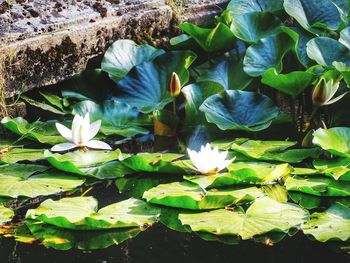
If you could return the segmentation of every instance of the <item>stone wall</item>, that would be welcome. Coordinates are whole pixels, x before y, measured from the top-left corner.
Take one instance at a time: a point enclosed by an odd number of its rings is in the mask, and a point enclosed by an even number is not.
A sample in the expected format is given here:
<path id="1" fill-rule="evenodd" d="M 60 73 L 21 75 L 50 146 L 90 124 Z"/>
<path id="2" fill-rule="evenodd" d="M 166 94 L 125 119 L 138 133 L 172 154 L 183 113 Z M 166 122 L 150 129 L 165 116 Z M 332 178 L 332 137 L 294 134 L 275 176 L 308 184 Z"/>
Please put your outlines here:
<path id="1" fill-rule="evenodd" d="M 0 86 L 3 90 L 6 97 L 11 97 L 22 91 L 27 91 L 36 87 L 41 87 L 54 84 L 69 77 L 85 68 L 89 60 L 104 53 L 110 44 L 115 40 L 126 38 L 141 42 L 145 41 L 154 45 L 162 46 L 166 45 L 170 37 L 180 33 L 176 27 L 179 22 L 188 21 L 203 24 L 212 21 L 214 16 L 222 11 L 228 1 L 224 0 L 187 0 L 185 4 L 175 0 L 111 0 L 107 1 L 99 0 L 56 0 L 52 1 L 42 0 L 13 0 L 10 6 L 6 0 L 0 0 Z"/>

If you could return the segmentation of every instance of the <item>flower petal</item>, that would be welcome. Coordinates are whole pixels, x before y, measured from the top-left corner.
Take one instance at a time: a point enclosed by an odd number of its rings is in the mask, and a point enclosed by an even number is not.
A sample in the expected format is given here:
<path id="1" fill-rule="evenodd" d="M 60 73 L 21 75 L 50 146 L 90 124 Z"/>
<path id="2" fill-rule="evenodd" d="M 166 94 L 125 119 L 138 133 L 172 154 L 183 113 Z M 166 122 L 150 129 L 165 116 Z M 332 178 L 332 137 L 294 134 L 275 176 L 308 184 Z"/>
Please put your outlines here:
<path id="1" fill-rule="evenodd" d="M 96 121 L 90 125 L 89 135 L 89 139 L 87 140 L 90 140 L 95 137 L 98 133 L 99 130 L 101 126 L 101 120 L 97 120 L 99 121 Z"/>
<path id="2" fill-rule="evenodd" d="M 87 147 L 95 149 L 112 150 L 112 148 L 107 144 L 101 141 L 95 140 L 91 140 L 86 143 L 86 145 Z"/>
<path id="3" fill-rule="evenodd" d="M 62 144 L 58 144 L 52 147 L 51 150 L 53 152 L 61 152 L 76 148 L 77 146 L 75 144 L 71 143 L 60 143 Z"/>
<path id="4" fill-rule="evenodd" d="M 56 123 L 56 127 L 58 131 L 66 140 L 71 141 L 73 140 L 72 135 L 72 131 L 70 129 L 63 125 L 59 123 Z"/>

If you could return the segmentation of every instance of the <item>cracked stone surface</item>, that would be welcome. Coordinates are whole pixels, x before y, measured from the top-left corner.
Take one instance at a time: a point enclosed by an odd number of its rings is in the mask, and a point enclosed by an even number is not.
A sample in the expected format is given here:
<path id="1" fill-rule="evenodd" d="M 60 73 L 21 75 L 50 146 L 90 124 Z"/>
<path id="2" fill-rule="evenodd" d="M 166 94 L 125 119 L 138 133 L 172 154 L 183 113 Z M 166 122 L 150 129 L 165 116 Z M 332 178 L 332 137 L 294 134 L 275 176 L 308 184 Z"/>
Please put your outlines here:
<path id="1" fill-rule="evenodd" d="M 179 22 L 189 21 L 201 24 L 207 23 L 225 7 L 227 0 L 189 0 L 174 13 L 174 6 L 168 4 L 166 0 L 55 0 L 51 1 L 43 0 L 0 0 L 0 88 L 5 89 L 5 97 L 12 97 L 20 92 L 57 83 L 84 69 L 91 59 L 104 53 L 110 44 L 118 39 L 132 39 L 139 43 L 144 42 L 159 46 L 166 46 L 169 38 L 180 33 L 176 27 Z"/>

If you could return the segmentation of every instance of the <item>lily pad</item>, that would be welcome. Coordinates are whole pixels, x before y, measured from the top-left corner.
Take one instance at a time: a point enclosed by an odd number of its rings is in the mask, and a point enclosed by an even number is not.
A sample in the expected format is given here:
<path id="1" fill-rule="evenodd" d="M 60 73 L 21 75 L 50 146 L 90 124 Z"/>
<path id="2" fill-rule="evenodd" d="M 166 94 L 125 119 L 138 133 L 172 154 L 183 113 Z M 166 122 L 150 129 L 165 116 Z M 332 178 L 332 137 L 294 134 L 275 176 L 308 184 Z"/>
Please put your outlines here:
<path id="1" fill-rule="evenodd" d="M 259 189 L 255 187 L 235 187 L 222 189 L 218 190 L 216 189 L 205 191 L 199 186 L 193 183 L 187 182 L 176 182 L 168 184 L 161 184 L 145 192 L 143 198 L 147 200 L 147 202 L 173 207 L 196 210 L 221 208 L 233 204 L 249 202 L 263 195 Z"/>
<path id="2" fill-rule="evenodd" d="M 2 205 L 0 205 L 0 226 L 10 221 L 11 221 L 14 216 L 15 215 L 13 210 Z"/>
<path id="3" fill-rule="evenodd" d="M 290 16 L 294 17 L 303 28 L 313 33 L 320 33 L 324 31 L 332 30 L 336 30 L 340 27 L 341 23 L 341 17 L 339 12 L 336 6 L 329 0 L 318 1 L 300 0 L 284 0 L 284 6 L 285 10 Z"/>
<path id="4" fill-rule="evenodd" d="M 259 40 L 256 44 L 251 45 L 247 50 L 243 61 L 244 67 L 244 71 L 250 76 L 255 77 L 263 75 L 267 70 L 271 68 L 275 68 L 277 73 L 281 72 L 283 67 L 282 62 L 283 57 L 288 53 L 295 44 L 294 40 L 286 33 L 283 32 L 278 34 L 272 35 Z"/>
<path id="5" fill-rule="evenodd" d="M 26 224 L 31 234 L 37 240 L 47 248 L 52 248 L 58 250 L 68 250 L 74 248 L 81 250 L 89 250 L 104 249 L 114 245 L 118 245 L 138 235 L 142 231 L 138 228 L 128 228 L 104 230 L 86 231 L 78 231 L 60 228 L 52 225 L 45 224 L 41 224 L 35 221 L 28 220 Z M 20 239 L 20 234 L 16 233 L 15 239 Z"/>
<path id="6" fill-rule="evenodd" d="M 285 182 L 285 185 L 288 191 L 297 191 L 308 194 L 319 196 L 332 196 L 330 197 L 337 196 L 341 197 L 344 196 L 350 196 L 350 182 L 346 181 L 337 181 L 330 178 L 319 176 L 315 176 L 313 175 L 309 177 L 293 176 L 295 177 L 288 177 Z"/>
<path id="7" fill-rule="evenodd" d="M 44 159 L 43 150 L 41 149 L 18 148 L 16 148 L 8 147 L 8 148 L 0 150 L 0 164 L 7 163 L 16 163 L 22 161 L 35 161 L 39 160 Z"/>
<path id="8" fill-rule="evenodd" d="M 103 104 L 98 104 L 92 101 L 87 100 L 77 103 L 73 105 L 73 114 L 78 114 L 84 117 L 86 113 L 88 113 L 92 122 L 94 121 L 101 120 L 102 122 L 100 132 L 106 135 L 119 135 L 125 137 L 131 137 L 138 134 L 146 134 L 150 131 L 140 126 L 145 125 L 151 125 L 150 119 L 146 116 L 142 116 L 139 111 L 136 107 L 132 107 L 124 102 L 120 102 L 115 99 L 103 101 Z"/>
<path id="9" fill-rule="evenodd" d="M 313 133 L 314 138 L 313 139 L 313 144 L 314 144 L 329 152 L 338 156 L 345 157 L 350 157 L 350 128 L 346 127 L 334 127 L 336 128 L 324 129 L 320 128 Z"/>
<path id="10" fill-rule="evenodd" d="M 294 71 L 287 74 L 278 74 L 275 68 L 271 68 L 264 73 L 261 81 L 262 83 L 282 92 L 292 96 L 297 96 L 308 87 L 311 83 L 314 77 L 312 73 L 304 71 Z"/>
<path id="11" fill-rule="evenodd" d="M 18 117 L 13 119 L 6 117 L 1 120 L 1 124 L 6 128 L 15 133 L 23 137 L 42 143 L 54 145 L 59 143 L 66 142 L 66 139 L 59 135 L 55 126 L 56 121 L 50 121 L 46 122 L 36 121 L 30 124 L 24 118 Z"/>
<path id="12" fill-rule="evenodd" d="M 234 162 L 228 167 L 229 173 L 222 173 L 206 176 L 185 176 L 184 179 L 197 184 L 204 189 L 209 188 L 215 188 L 225 186 L 230 186 L 238 184 L 268 184 L 278 179 L 280 179 L 290 174 L 292 167 L 288 164 L 273 164 L 261 162 Z"/>
<path id="13" fill-rule="evenodd" d="M 276 118 L 279 112 L 276 106 L 274 106 L 272 101 L 267 96 L 253 92 L 237 91 L 229 90 L 222 93 L 211 96 L 203 102 L 199 109 L 205 113 L 208 122 L 216 124 L 221 130 L 234 130 L 255 131 L 259 131 L 267 128 L 271 124 L 273 119 Z"/>
<path id="14" fill-rule="evenodd" d="M 97 201 L 92 197 L 74 197 L 70 198 L 64 198 L 54 202 L 52 199 L 45 200 L 38 208 L 28 210 L 26 216 L 27 219 L 31 219 L 64 228 L 79 230 L 86 230 L 105 229 L 129 227 L 141 227 L 144 225 L 151 225 L 156 222 L 160 213 L 160 209 L 151 206 L 143 201 L 131 198 L 120 202 L 109 205 L 97 211 Z"/>
<path id="15" fill-rule="evenodd" d="M 86 181 L 84 179 L 61 172 L 52 170 L 43 172 L 48 169 L 46 166 L 19 164 L 12 164 L 10 165 L 5 165 L 1 166 L 0 179 L 0 196 L 3 196 L 15 198 L 22 196 L 31 198 L 44 195 L 49 195 L 71 190 L 81 185 Z M 39 172 L 39 174 L 33 174 Z"/>
<path id="16" fill-rule="evenodd" d="M 249 207 L 245 213 L 239 210 L 233 211 L 222 209 L 206 212 L 187 214 L 180 214 L 179 218 L 182 223 L 191 227 L 192 231 L 201 232 L 206 232 L 218 235 L 238 235 L 244 240 L 250 239 L 252 237 L 274 231 L 287 233 L 291 228 L 297 228 L 307 220 L 309 216 L 307 211 L 293 204 L 287 203 L 281 203 L 273 200 L 267 197 L 263 197 L 258 199 Z"/>
<path id="17" fill-rule="evenodd" d="M 110 152 L 98 151 L 89 151 L 85 152 L 81 151 L 77 151 L 71 152 L 64 154 L 53 153 L 47 150 L 44 154 L 48 162 L 54 167 L 60 170 L 77 174 L 82 175 L 86 175 L 104 179 L 107 178 L 114 178 L 119 177 L 131 172 L 129 169 L 116 160 L 122 159 L 122 155 L 119 149 Z"/>
<path id="18" fill-rule="evenodd" d="M 114 42 L 107 50 L 103 58 L 101 65 L 101 69 L 109 74 L 109 76 L 113 81 L 117 82 L 123 78 L 133 67 L 142 63 L 145 62 L 151 61 L 159 55 L 164 54 L 164 50 L 155 48 L 147 44 L 138 45 L 133 40 L 122 39 Z"/>
<path id="19" fill-rule="evenodd" d="M 228 26 L 223 23 L 219 22 L 213 29 L 203 28 L 193 24 L 186 22 L 179 25 L 180 29 L 181 29 L 186 33 L 192 37 L 201 47 L 201 48 L 207 52 L 216 52 L 220 51 L 223 52 L 229 50 L 233 48 L 235 43 L 235 37 Z"/>
<path id="20" fill-rule="evenodd" d="M 310 40 L 307 44 L 307 53 L 309 57 L 317 62 L 318 64 L 331 67 L 333 64 L 333 62 L 341 62 L 350 67 L 350 51 L 348 48 L 338 41 L 328 37 L 318 37 Z"/>
<path id="21" fill-rule="evenodd" d="M 319 212 L 311 214 L 311 219 L 303 227 L 303 232 L 308 235 L 312 235 L 315 239 L 319 241 L 324 242 L 332 240 L 339 240 L 346 241 L 350 239 L 350 208 L 347 207 L 338 203 L 336 203 L 329 208 L 324 212 Z"/>
<path id="22" fill-rule="evenodd" d="M 327 176 L 331 177 L 336 180 L 345 180 L 350 181 L 350 167 L 349 169 L 350 163 L 350 158 L 339 158 L 341 159 L 325 160 L 315 160 L 313 163 L 314 167 L 318 170 L 318 172 L 326 175 Z"/>
<path id="23" fill-rule="evenodd" d="M 141 112 L 148 113 L 164 108 L 169 103 L 173 100 L 168 90 L 169 82 L 174 71 L 178 75 L 182 86 L 189 80 L 189 75 L 188 68 L 196 58 L 195 52 L 187 51 L 171 51 L 159 56 L 151 62 L 145 62 L 136 66 L 121 80 L 118 83 L 121 94 L 118 96 L 118 100 L 125 102 L 130 105 L 138 108 Z"/>

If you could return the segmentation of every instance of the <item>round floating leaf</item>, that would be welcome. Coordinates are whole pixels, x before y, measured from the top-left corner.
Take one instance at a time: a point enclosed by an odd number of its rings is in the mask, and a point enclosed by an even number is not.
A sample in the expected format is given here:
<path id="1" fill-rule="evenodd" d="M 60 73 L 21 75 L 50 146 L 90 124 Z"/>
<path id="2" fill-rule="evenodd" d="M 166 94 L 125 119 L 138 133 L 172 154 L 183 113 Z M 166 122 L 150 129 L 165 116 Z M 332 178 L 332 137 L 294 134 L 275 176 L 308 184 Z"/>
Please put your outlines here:
<path id="1" fill-rule="evenodd" d="M 322 197 L 306 194 L 305 193 L 289 191 L 288 194 L 292 201 L 299 204 L 302 207 L 306 209 L 314 209 L 320 207 L 322 202 Z"/>
<path id="2" fill-rule="evenodd" d="M 314 77 L 312 73 L 304 71 L 294 71 L 287 74 L 278 74 L 275 68 L 271 68 L 264 73 L 261 81 L 262 83 L 280 91 L 289 95 L 294 96 L 298 95 L 308 87 L 311 83 Z"/>
<path id="3" fill-rule="evenodd" d="M 290 177 L 286 179 L 285 185 L 288 191 L 297 191 L 302 192 L 308 194 L 319 196 L 350 196 L 350 182 L 346 181 L 337 181 L 330 178 L 323 177 L 317 176 L 304 177 L 298 176 L 293 176 L 295 177 Z"/>
<path id="4" fill-rule="evenodd" d="M 139 45 L 132 40 L 122 39 L 114 42 L 107 50 L 103 58 L 101 65 L 101 69 L 109 74 L 110 78 L 117 82 L 123 78 L 133 67 L 142 63 L 150 61 L 162 54 L 164 54 L 164 50 L 155 48 L 147 44 Z"/>
<path id="5" fill-rule="evenodd" d="M 110 152 L 98 151 L 89 151 L 85 152 L 81 151 L 75 151 L 64 154 L 53 153 L 47 150 L 44 154 L 48 162 L 54 167 L 60 170 L 77 174 L 82 175 L 86 175 L 95 177 L 100 178 L 113 178 L 120 177 L 126 174 L 131 173 L 130 169 L 129 169 L 116 160 L 122 159 L 122 155 L 119 149 Z"/>
<path id="6" fill-rule="evenodd" d="M 220 94 L 214 95 L 205 100 L 203 104 L 200 106 L 200 110 L 204 112 L 208 122 L 216 124 L 221 130 L 234 130 L 257 131 L 265 129 L 271 124 L 273 119 L 277 117 L 278 113 L 277 107 L 273 105 L 273 102 L 266 96 L 255 92 L 235 91 L 226 91 Z"/>
<path id="7" fill-rule="evenodd" d="M 323 160 L 315 160 L 313 163 L 314 167 L 317 169 L 318 173 L 321 173 L 326 175 L 327 176 L 331 177 L 336 180 L 345 180 L 350 181 L 350 167 L 349 169 L 350 163 L 350 159 L 348 158 L 339 158 L 341 159 Z"/>
<path id="8" fill-rule="evenodd" d="M 31 198 L 43 195 L 49 195 L 71 190 L 83 184 L 85 179 L 80 178 L 57 171 L 50 171 L 32 175 L 34 173 L 43 171 L 48 168 L 44 166 L 12 164 L 14 165 L 5 165 L 1 167 L 0 178 L 0 196 L 3 196 L 15 198 L 22 196 Z"/>
<path id="9" fill-rule="evenodd" d="M 216 190 L 218 189 L 205 191 L 197 185 L 189 182 L 175 182 L 168 184 L 161 184 L 145 192 L 143 196 L 148 202 L 173 207 L 196 210 L 221 208 L 232 204 L 248 202 L 262 196 L 262 192 L 257 187 L 235 187 Z"/>
<path id="10" fill-rule="evenodd" d="M 348 48 L 338 41 L 328 37 L 318 37 L 310 40 L 307 44 L 307 53 L 309 57 L 317 62 L 318 64 L 331 67 L 333 64 L 333 62 L 340 62 L 344 63 L 348 66 L 350 66 L 350 52 Z"/>
<path id="11" fill-rule="evenodd" d="M 247 50 L 243 62 L 244 66 L 244 70 L 249 76 L 255 77 L 263 75 L 265 71 L 271 68 L 275 68 L 278 73 L 280 73 L 282 69 L 282 60 L 285 55 L 294 45 L 294 40 L 287 34 L 282 32 L 278 34 L 269 36 L 265 38 L 261 39 L 255 44 L 251 45 Z"/>
<path id="12" fill-rule="evenodd" d="M 12 119 L 8 117 L 4 117 L 1 121 L 4 127 L 17 134 L 26 138 L 37 141 L 41 143 L 50 144 L 52 145 L 64 142 L 67 140 L 61 136 L 58 132 L 55 126 L 56 121 L 49 121 L 45 122 L 37 121 L 31 124 L 24 119 L 19 117 Z"/>
<path id="13" fill-rule="evenodd" d="M 308 212 L 293 204 L 277 202 L 267 197 L 263 197 L 258 199 L 249 207 L 245 213 L 240 211 L 233 211 L 221 209 L 208 212 L 195 213 L 191 214 L 180 214 L 179 218 L 182 223 L 191 227 L 192 230 L 198 232 L 206 232 L 218 235 L 238 235 L 244 240 L 249 239 L 255 236 L 267 233 L 273 231 L 286 233 L 292 228 L 297 228 L 308 219 L 309 215 Z"/>
<path id="14" fill-rule="evenodd" d="M 181 84 L 184 85 L 189 80 L 189 75 L 188 68 L 196 58 L 195 52 L 187 51 L 171 51 L 159 56 L 151 62 L 144 62 L 134 67 L 118 84 L 121 94 L 117 99 L 125 102 L 130 105 L 139 108 L 141 112 L 148 113 L 158 109 L 161 109 L 173 100 L 168 91 L 169 82 L 173 72 L 178 74 Z"/>
<path id="15" fill-rule="evenodd" d="M 223 58 L 219 60 L 213 62 L 207 62 L 195 68 L 197 73 L 198 71 L 198 75 L 196 79 L 198 82 L 205 81 L 210 81 L 218 83 L 222 85 L 226 90 L 230 89 L 235 90 L 243 90 L 254 80 L 243 71 L 243 62 L 233 58 L 229 57 L 227 58 Z"/>
<path id="16" fill-rule="evenodd" d="M 0 164 L 7 163 L 15 163 L 21 161 L 35 161 L 39 160 L 44 159 L 43 150 L 44 149 L 34 149 L 20 148 L 16 148 L 8 147 L 10 148 L 0 150 Z"/>
<path id="17" fill-rule="evenodd" d="M 0 226 L 10 221 L 11 221 L 15 214 L 14 211 L 2 205 L 0 205 Z"/>
<path id="18" fill-rule="evenodd" d="M 336 203 L 329 208 L 324 212 L 313 213 L 310 220 L 303 227 L 303 232 L 308 235 L 312 235 L 315 239 L 319 241 L 324 242 L 332 240 L 339 240 L 346 241 L 350 239 L 350 209 L 347 207 L 338 203 Z"/>
<path id="19" fill-rule="evenodd" d="M 314 0 L 284 0 L 284 6 L 285 10 L 290 16 L 294 17 L 303 28 L 313 33 L 320 33 L 327 30 L 337 30 L 340 26 L 342 22 L 340 14 L 336 6 L 329 0 L 324 0 L 320 1 Z"/>
<path id="20" fill-rule="evenodd" d="M 109 205 L 97 211 L 97 201 L 92 197 L 75 197 L 71 198 L 66 198 L 56 201 L 49 199 L 45 201 L 36 209 L 31 209 L 27 211 L 26 218 L 44 222 L 45 223 L 64 228 L 80 230 L 87 230 L 104 229 L 128 227 L 141 227 L 144 225 L 151 225 L 157 221 L 160 213 L 160 209 L 149 205 L 143 201 L 131 198 L 120 202 Z"/>
<path id="21" fill-rule="evenodd" d="M 78 114 L 84 117 L 86 113 L 89 113 L 91 121 L 101 120 L 102 123 L 100 131 L 106 135 L 118 135 L 126 137 L 131 137 L 137 134 L 146 134 L 150 132 L 146 129 L 141 127 L 143 125 L 150 125 L 150 119 L 146 116 L 141 116 L 139 111 L 136 107 L 132 107 L 124 102 L 120 102 L 114 99 L 104 101 L 103 104 L 98 104 L 92 101 L 87 100 L 77 103 L 73 105 L 73 114 Z"/>
<path id="22" fill-rule="evenodd" d="M 52 225 L 45 224 L 41 224 L 35 221 L 27 220 L 26 224 L 32 236 L 47 248 L 53 248 L 57 250 L 68 250 L 74 248 L 81 250 L 89 250 L 104 249 L 114 245 L 118 245 L 129 239 L 130 239 L 136 236 L 141 232 L 140 228 L 128 228 L 104 230 L 86 231 L 78 231 L 60 228 Z M 15 236 L 16 240 L 20 238 L 20 235 L 17 230 Z"/>
<path id="23" fill-rule="evenodd" d="M 234 162 L 228 167 L 229 173 L 225 173 L 217 174 L 206 176 L 185 176 L 184 179 L 197 184 L 203 188 L 215 188 L 225 186 L 231 186 L 237 184 L 268 184 L 276 180 L 284 177 L 290 174 L 292 167 L 288 164 L 280 164 L 276 165 L 268 163 L 260 162 Z"/>
<path id="24" fill-rule="evenodd" d="M 179 28 L 189 35 L 207 52 L 227 51 L 233 48 L 235 43 L 235 37 L 228 26 L 220 22 L 212 29 L 202 28 L 196 25 L 186 22 L 179 25 Z"/>
<path id="25" fill-rule="evenodd" d="M 329 152 L 338 156 L 345 157 L 350 157 L 350 128 L 346 127 L 334 127 L 336 128 L 324 129 L 320 128 L 313 133 L 314 138 L 313 139 L 313 144 L 314 144 Z"/>

